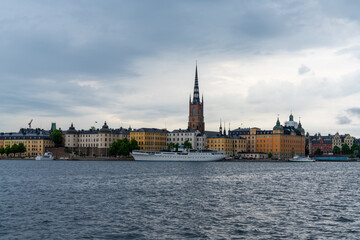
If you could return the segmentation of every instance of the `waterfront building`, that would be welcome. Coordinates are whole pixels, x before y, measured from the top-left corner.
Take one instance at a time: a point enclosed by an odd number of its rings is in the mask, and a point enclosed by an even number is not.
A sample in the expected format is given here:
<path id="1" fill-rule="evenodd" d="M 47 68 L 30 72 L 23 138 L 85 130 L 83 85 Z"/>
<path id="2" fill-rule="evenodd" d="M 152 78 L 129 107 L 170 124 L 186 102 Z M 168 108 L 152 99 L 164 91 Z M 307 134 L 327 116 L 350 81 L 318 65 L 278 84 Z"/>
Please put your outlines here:
<path id="1" fill-rule="evenodd" d="M 205 133 L 204 112 L 204 105 L 203 96 L 201 102 L 200 99 L 199 92 L 198 75 L 197 66 L 196 64 L 195 76 L 195 80 L 193 98 L 191 101 L 191 96 L 190 94 L 189 103 L 189 112 L 188 129 L 191 130 L 196 130 L 201 131 L 199 132 L 203 134 Z"/>
<path id="2" fill-rule="evenodd" d="M 333 152 L 332 141 L 332 136 L 330 135 L 326 136 L 322 136 L 318 135 L 320 136 L 313 136 L 309 137 L 309 154 L 312 155 L 319 149 L 321 150 L 323 154 L 329 154 Z"/>
<path id="3" fill-rule="evenodd" d="M 135 139 L 138 143 L 140 150 L 149 151 L 159 151 L 167 148 L 167 135 L 168 131 L 166 129 L 146 128 L 139 128 L 141 129 L 136 129 L 130 132 L 130 140 Z"/>
<path id="4" fill-rule="evenodd" d="M 227 155 L 230 156 L 237 156 L 242 152 L 246 152 L 247 148 L 247 140 L 244 138 L 239 136 L 226 134 L 225 128 L 223 132 L 222 127 L 220 122 L 220 124 L 219 130 L 218 134 L 209 136 L 207 138 L 207 148 L 211 150 L 214 150 L 222 152 Z"/>
<path id="5" fill-rule="evenodd" d="M 341 135 L 337 132 L 332 139 L 332 148 L 334 148 L 336 146 L 342 149 L 343 144 L 346 144 L 351 148 L 354 142 L 354 138 L 350 136 L 350 134 Z"/>
<path id="6" fill-rule="evenodd" d="M 39 128 L 34 129 L 30 128 L 23 128 L 18 132 L 0 133 L 0 141 L 1 147 L 12 147 L 13 145 L 23 143 L 27 151 L 21 155 L 23 156 L 31 157 L 35 157 L 38 155 L 42 155 L 45 153 L 45 149 L 49 147 L 54 147 L 55 145 L 50 136 L 50 132 Z"/>
<path id="7" fill-rule="evenodd" d="M 201 150 L 206 148 L 206 135 L 201 133 L 199 130 L 192 130 L 188 129 L 184 130 L 182 129 L 178 129 L 167 133 L 167 146 L 171 143 L 178 144 L 179 146 L 183 145 L 185 141 L 189 141 L 191 144 L 193 149 Z"/>
<path id="8" fill-rule="evenodd" d="M 106 122 L 105 122 L 101 129 L 95 129 L 94 127 L 88 130 L 76 130 L 72 123 L 68 130 L 64 132 L 65 143 L 65 147 L 73 152 L 77 152 L 81 155 L 90 156 L 108 156 L 108 150 L 111 144 L 112 143 L 120 139 L 127 138 L 129 139 L 129 133 L 130 129 L 121 128 L 115 129 L 110 129 Z"/>
<path id="9" fill-rule="evenodd" d="M 259 128 L 254 127 L 252 128 L 240 128 L 230 131 L 230 135 L 244 137 L 247 141 L 247 152 L 254 153 L 271 153 L 273 157 L 278 158 L 285 159 L 293 157 L 294 155 L 305 156 L 305 132 L 302 127 L 301 122 L 298 123 L 296 128 L 290 125 L 286 126 L 282 126 L 278 117 L 276 124 L 272 130 L 262 130 Z M 292 114 L 291 113 L 289 121 L 294 120 L 291 118 Z"/>

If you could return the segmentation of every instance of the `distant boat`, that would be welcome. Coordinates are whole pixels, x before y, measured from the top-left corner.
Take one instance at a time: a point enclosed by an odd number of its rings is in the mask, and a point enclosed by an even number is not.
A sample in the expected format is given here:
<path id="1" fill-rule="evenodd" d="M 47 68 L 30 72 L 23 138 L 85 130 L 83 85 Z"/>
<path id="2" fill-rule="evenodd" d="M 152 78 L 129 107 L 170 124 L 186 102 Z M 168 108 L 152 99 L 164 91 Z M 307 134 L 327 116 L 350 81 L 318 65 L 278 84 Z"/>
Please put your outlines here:
<path id="1" fill-rule="evenodd" d="M 43 155 L 39 155 L 34 159 L 37 160 L 42 160 L 40 161 L 49 160 L 54 160 L 53 156 L 51 152 L 47 152 Z"/>
<path id="2" fill-rule="evenodd" d="M 185 151 L 187 150 L 179 151 L 170 151 L 150 152 L 144 151 L 134 150 L 131 154 L 136 161 L 153 161 L 176 162 L 181 161 L 192 162 L 204 162 L 219 161 L 223 159 L 228 156 L 221 153 L 214 151 L 207 150 L 199 151 L 193 150 Z"/>
<path id="3" fill-rule="evenodd" d="M 296 155 L 292 158 L 288 160 L 291 162 L 315 162 L 315 159 L 310 158 L 309 156 L 305 157 L 301 157 L 297 155 Z"/>

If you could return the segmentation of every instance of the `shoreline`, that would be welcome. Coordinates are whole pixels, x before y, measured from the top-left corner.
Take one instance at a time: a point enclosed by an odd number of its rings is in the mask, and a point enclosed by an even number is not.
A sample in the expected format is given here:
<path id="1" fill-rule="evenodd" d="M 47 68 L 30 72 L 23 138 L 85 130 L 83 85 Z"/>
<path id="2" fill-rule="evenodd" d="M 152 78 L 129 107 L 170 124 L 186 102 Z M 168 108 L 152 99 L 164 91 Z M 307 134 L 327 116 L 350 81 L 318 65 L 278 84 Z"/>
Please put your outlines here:
<path id="1" fill-rule="evenodd" d="M 51 161 L 125 161 L 130 162 L 134 161 L 135 162 L 134 158 L 130 157 L 116 158 L 96 158 L 86 157 L 83 157 L 79 158 L 59 159 L 55 159 Z M 283 160 L 263 159 L 238 159 L 224 160 L 226 159 L 218 161 L 219 162 L 271 162 L 275 163 L 284 162 L 290 162 L 287 160 Z M 360 162 L 360 159 L 356 158 L 357 159 L 339 160 L 318 160 L 314 162 Z M 37 161 L 33 158 L 20 158 L 16 157 L 18 158 L 0 158 L 0 162 L 2 160 L 13 160 L 17 161 L 21 160 L 32 161 Z"/>

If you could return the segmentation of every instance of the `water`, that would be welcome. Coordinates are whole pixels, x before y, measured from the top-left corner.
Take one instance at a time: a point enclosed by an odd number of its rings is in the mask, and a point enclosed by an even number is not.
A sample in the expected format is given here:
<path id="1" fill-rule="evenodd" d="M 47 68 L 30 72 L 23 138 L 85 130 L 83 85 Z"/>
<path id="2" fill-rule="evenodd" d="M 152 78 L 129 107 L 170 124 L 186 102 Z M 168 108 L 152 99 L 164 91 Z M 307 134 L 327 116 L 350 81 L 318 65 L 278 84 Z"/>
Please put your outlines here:
<path id="1" fill-rule="evenodd" d="M 164 163 L 124 162 L 0 161 L 0 239 L 241 239 L 360 239 L 360 163 L 257 163 L 230 162 L 208 163 Z"/>

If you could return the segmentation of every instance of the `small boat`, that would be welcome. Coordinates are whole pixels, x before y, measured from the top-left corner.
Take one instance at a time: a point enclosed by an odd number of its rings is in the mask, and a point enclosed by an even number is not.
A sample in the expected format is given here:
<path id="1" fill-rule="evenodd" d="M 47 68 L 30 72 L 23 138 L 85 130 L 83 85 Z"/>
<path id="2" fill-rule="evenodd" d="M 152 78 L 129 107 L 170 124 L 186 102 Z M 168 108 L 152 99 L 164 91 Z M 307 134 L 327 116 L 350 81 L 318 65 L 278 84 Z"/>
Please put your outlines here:
<path id="1" fill-rule="evenodd" d="M 189 162 L 204 162 L 219 161 L 226 158 L 227 156 L 221 153 L 209 150 L 198 150 L 200 151 L 194 150 L 172 151 L 168 151 L 152 152 L 135 150 L 130 154 L 134 157 L 135 161 L 157 161 L 172 162 L 176 161 Z"/>
<path id="2" fill-rule="evenodd" d="M 53 156 L 51 152 L 47 152 L 43 155 L 39 155 L 34 159 L 37 160 L 42 160 L 40 161 L 49 160 L 54 160 Z"/>
<path id="3" fill-rule="evenodd" d="M 315 162 L 315 159 L 310 158 L 309 156 L 305 157 L 301 157 L 296 155 L 294 157 L 288 160 L 288 161 L 293 162 Z"/>

